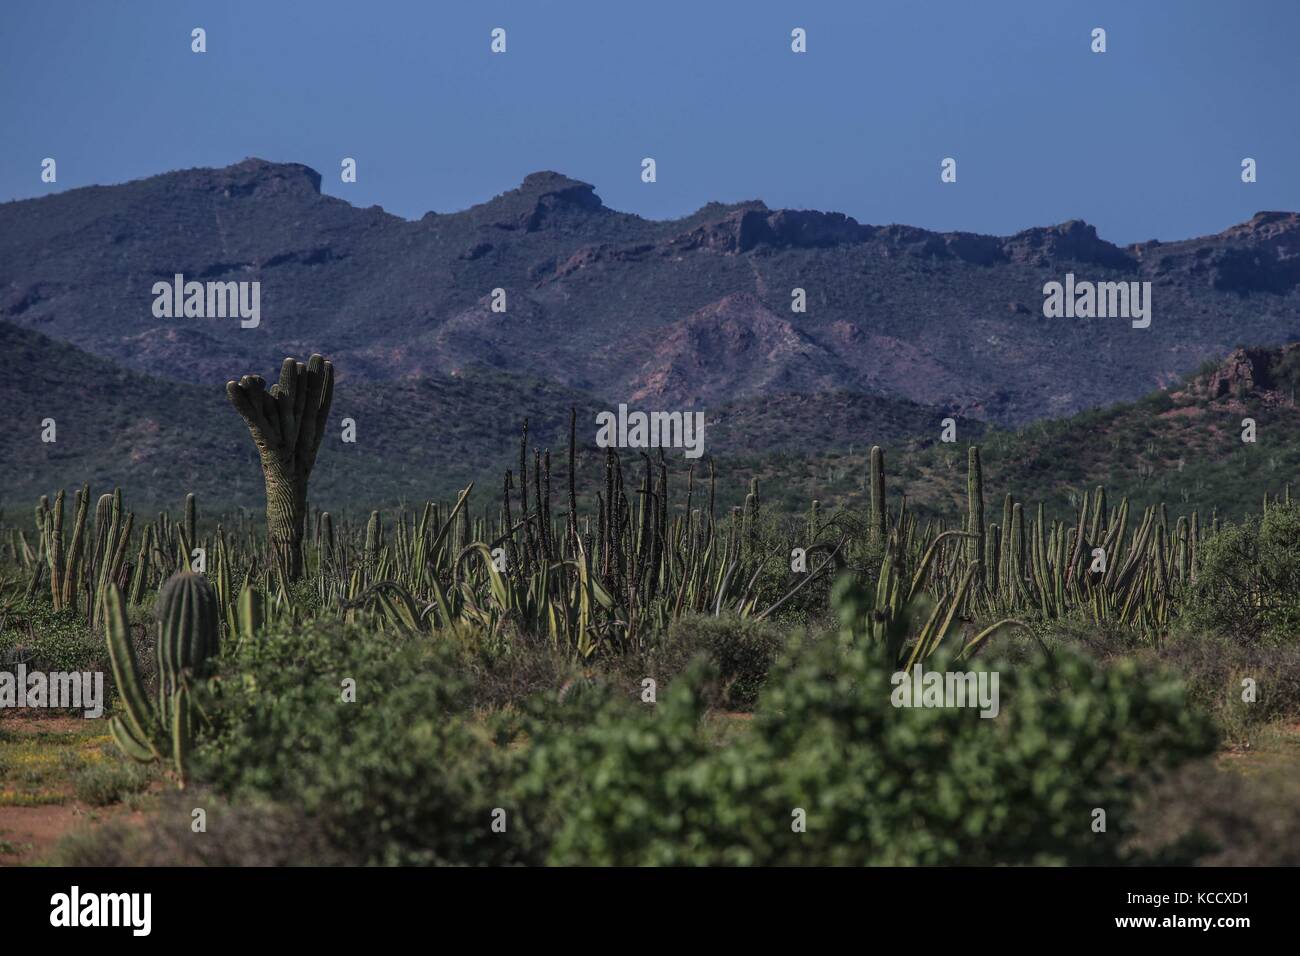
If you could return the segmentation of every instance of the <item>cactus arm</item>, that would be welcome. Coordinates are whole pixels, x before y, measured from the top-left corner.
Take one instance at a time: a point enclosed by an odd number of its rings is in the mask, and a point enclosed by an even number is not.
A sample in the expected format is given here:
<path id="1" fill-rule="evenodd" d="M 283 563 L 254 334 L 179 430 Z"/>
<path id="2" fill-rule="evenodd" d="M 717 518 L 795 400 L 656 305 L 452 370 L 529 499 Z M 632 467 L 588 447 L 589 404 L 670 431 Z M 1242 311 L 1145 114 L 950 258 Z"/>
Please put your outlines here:
<path id="1" fill-rule="evenodd" d="M 132 741 L 148 748 L 155 757 L 159 756 L 154 729 L 155 715 L 140 677 L 120 589 L 114 585 L 108 588 L 104 596 L 104 626 L 114 681 L 124 706 L 123 729 L 129 730 Z M 131 749 L 124 745 L 123 749 L 131 754 Z"/>
<path id="2" fill-rule="evenodd" d="M 147 743 L 136 737 L 128 722 L 119 715 L 113 717 L 109 723 L 110 734 L 116 745 L 131 759 L 141 763 L 151 763 L 159 757 L 151 743 Z"/>
<path id="3" fill-rule="evenodd" d="M 190 693 L 183 682 L 175 693 L 171 706 L 172 716 L 171 732 L 173 761 L 179 780 L 179 788 L 184 790 L 188 782 L 188 770 L 190 754 L 192 749 L 192 719 Z"/>

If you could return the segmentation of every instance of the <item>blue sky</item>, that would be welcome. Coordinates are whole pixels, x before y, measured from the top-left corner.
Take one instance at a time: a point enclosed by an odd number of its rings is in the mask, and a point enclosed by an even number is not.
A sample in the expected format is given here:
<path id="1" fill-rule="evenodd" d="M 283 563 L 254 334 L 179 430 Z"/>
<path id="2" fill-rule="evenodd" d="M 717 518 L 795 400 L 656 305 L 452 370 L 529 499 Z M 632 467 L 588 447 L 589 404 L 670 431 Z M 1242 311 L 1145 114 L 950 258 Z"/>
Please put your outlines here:
<path id="1" fill-rule="evenodd" d="M 248 156 L 307 163 L 324 174 L 324 192 L 405 216 L 464 208 L 514 186 L 530 171 L 551 168 L 594 184 L 608 206 L 655 218 L 682 216 L 711 200 L 763 199 L 771 206 L 843 211 L 862 221 L 1006 234 L 1027 227 L 1083 217 L 1113 242 L 1179 238 L 1217 231 L 1262 209 L 1300 210 L 1300 3 L 1295 0 L 987 0 L 693 0 L 517 0 L 317 1 L 38 2 L 5 4 L 0 15 L 0 201 L 142 177 L 177 168 L 226 165 Z M 345 155 L 358 159 L 358 183 L 340 183 L 339 162 Z M 40 182 L 40 161 L 49 155 L 58 161 L 58 184 Z M 658 162 L 658 182 L 642 184 L 639 162 L 648 155 Z M 489 53 L 492 28 L 507 29 L 508 53 Z M 789 51 L 794 26 L 808 30 L 808 54 Z M 940 183 L 940 161 L 958 160 L 958 183 Z M 1105 27 L 1109 52 L 1090 53 L 1090 31 Z M 207 29 L 208 53 L 190 52 L 190 30 Z M 1258 160 L 1259 182 L 1240 182 L 1240 161 Z"/>

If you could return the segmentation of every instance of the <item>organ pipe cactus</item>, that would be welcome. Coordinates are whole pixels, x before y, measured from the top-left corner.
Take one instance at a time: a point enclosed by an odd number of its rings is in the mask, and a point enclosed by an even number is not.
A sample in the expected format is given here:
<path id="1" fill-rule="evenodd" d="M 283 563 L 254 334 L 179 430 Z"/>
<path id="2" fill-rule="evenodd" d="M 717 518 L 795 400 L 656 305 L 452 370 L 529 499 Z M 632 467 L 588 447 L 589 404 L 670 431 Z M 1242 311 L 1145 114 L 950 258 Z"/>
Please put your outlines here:
<path id="1" fill-rule="evenodd" d="M 113 583 L 104 593 L 104 626 L 113 675 L 124 712 L 111 718 L 109 731 L 118 747 L 132 759 L 146 763 L 171 757 L 182 790 L 188 781 L 188 759 L 191 748 L 196 707 L 192 698 L 193 681 L 203 676 L 219 649 L 219 628 L 217 600 L 205 577 L 187 572 L 174 575 L 164 586 L 159 595 L 156 649 L 157 677 L 156 701 L 150 701 L 138 666 L 120 587 Z"/>
<path id="2" fill-rule="evenodd" d="M 61 606 L 75 609 L 77 604 L 77 582 L 84 556 L 89 495 L 89 487 L 87 483 L 76 495 L 77 508 L 72 535 L 66 556 L 62 586 Z"/>
<path id="3" fill-rule="evenodd" d="M 197 534 L 197 512 L 196 499 L 194 493 L 188 493 L 185 500 L 185 537 L 190 548 L 198 547 Z"/>
<path id="4" fill-rule="evenodd" d="M 227 383 L 227 396 L 243 418 L 259 452 L 266 489 L 268 547 L 292 581 L 301 576 L 303 565 L 302 549 L 307 513 L 307 488 L 332 402 L 334 375 L 332 364 L 315 353 L 306 364 L 285 358 L 278 383 L 267 390 L 263 379 L 253 374 Z"/>
<path id="5" fill-rule="evenodd" d="M 885 477 L 883 451 L 879 446 L 872 446 L 870 453 L 870 489 L 871 511 L 870 515 L 872 540 L 879 546 L 884 547 L 887 534 L 887 518 L 885 510 Z"/>
<path id="6" fill-rule="evenodd" d="M 131 603 L 138 604 L 142 602 L 149 579 L 149 572 L 150 557 L 153 545 L 153 525 L 146 525 L 142 533 L 136 562 L 130 586 L 129 596 Z"/>
<path id="7" fill-rule="evenodd" d="M 372 568 L 378 564 L 380 547 L 382 547 L 382 525 L 379 511 L 372 511 L 367 525 L 364 549 L 364 558 L 367 568 Z"/>
<path id="8" fill-rule="evenodd" d="M 61 490 L 57 493 L 53 509 L 46 513 L 43 528 L 45 551 L 49 569 L 52 606 L 57 611 L 67 607 L 76 608 L 77 584 L 83 556 L 89 493 L 88 485 L 76 493 L 76 510 L 71 538 L 65 547 L 64 536 L 64 507 L 65 493 Z"/>
<path id="9" fill-rule="evenodd" d="M 967 545 L 969 561 L 973 563 L 983 559 L 985 547 L 985 531 L 983 479 L 979 447 L 972 445 L 968 451 L 968 521 L 966 530 L 972 536 Z"/>
<path id="10" fill-rule="evenodd" d="M 329 512 L 325 512 L 320 515 L 320 540 L 318 545 L 323 565 L 332 565 L 334 561 L 335 547 L 335 542 L 332 516 Z"/>

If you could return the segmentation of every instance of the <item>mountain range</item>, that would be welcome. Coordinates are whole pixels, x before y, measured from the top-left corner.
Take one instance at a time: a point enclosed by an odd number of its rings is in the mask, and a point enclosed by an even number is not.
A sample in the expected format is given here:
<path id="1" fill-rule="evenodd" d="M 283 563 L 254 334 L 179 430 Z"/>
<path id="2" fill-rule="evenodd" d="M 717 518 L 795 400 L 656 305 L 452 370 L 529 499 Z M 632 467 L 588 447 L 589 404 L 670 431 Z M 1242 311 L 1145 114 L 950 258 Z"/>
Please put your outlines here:
<path id="1" fill-rule="evenodd" d="M 134 479 L 160 498 L 199 486 L 232 502 L 255 502 L 260 491 L 251 444 L 223 397 L 224 382 L 250 372 L 273 377 L 283 356 L 322 352 L 339 373 L 334 416 L 358 420 L 358 444 L 321 457 L 320 484 L 420 497 L 509 463 L 525 416 L 533 439 L 557 451 L 566 445 L 569 408 L 578 408 L 584 420 L 621 402 L 647 409 L 706 411 L 711 455 L 815 454 L 878 443 L 933 444 L 945 416 L 958 420 L 963 439 L 1136 400 L 1246 346 L 1258 349 L 1300 340 L 1300 215 L 1268 211 L 1210 237 L 1117 246 L 1078 219 L 1002 237 L 863 224 L 839 213 L 770 209 L 760 201 L 709 205 L 682 219 L 656 222 L 605 208 L 592 186 L 553 172 L 533 173 L 517 187 L 469 209 L 408 220 L 321 194 L 321 176 L 306 166 L 251 159 L 225 168 L 182 171 L 0 204 L 0 397 L 15 423 L 0 441 L 4 501 L 22 500 L 61 481 Z M 1043 316 L 1043 285 L 1071 273 L 1096 282 L 1151 282 L 1152 326 L 1135 330 L 1125 319 L 1050 319 Z M 152 288 L 178 274 L 189 280 L 260 282 L 261 323 L 246 329 L 234 318 L 156 318 Z M 58 420 L 59 442 L 38 443 L 39 421 Z M 236 480 L 225 479 L 223 461 L 245 461 Z M 807 311 L 791 309 L 798 288 Z"/>
<path id="2" fill-rule="evenodd" d="M 781 391 L 847 391 L 903 398 L 1007 425 L 1066 414 L 1144 395 L 1240 345 L 1273 345 L 1300 339 L 1300 215 L 1267 211 L 1214 236 L 1116 247 L 1080 220 L 999 237 L 863 224 L 838 213 L 768 209 L 763 203 L 711 204 L 678 221 L 652 221 L 606 208 L 590 185 L 548 171 L 530 175 L 516 188 L 460 213 L 429 213 L 415 222 L 321 194 L 319 174 L 306 166 L 250 159 L 230 167 L 174 172 L 120 185 L 90 187 L 0 205 L 0 318 L 150 375 L 195 384 L 218 384 L 245 372 L 273 372 L 282 357 L 318 351 L 333 358 L 340 376 L 380 382 L 481 367 L 534 377 L 614 401 L 637 401 L 664 408 L 704 408 Z M 1152 281 L 1153 325 L 1138 331 L 1121 319 L 1045 319 L 1042 286 L 1069 272 L 1097 281 Z M 262 322 L 253 330 L 232 319 L 155 319 L 151 287 L 178 274 L 194 281 L 260 281 Z M 795 288 L 805 290 L 807 312 L 791 311 Z M 504 290 L 505 312 L 493 311 L 493 289 Z"/>

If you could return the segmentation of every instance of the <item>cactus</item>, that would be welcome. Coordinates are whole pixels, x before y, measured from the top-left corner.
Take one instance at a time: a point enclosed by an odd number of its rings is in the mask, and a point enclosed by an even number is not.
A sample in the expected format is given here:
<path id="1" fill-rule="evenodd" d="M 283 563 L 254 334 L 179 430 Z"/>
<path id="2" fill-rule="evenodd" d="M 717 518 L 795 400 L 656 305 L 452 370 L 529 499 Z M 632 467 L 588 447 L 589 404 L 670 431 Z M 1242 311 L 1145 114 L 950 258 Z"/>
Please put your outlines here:
<path id="1" fill-rule="evenodd" d="M 887 517 L 885 511 L 885 474 L 882 448 L 873 445 L 870 452 L 871 537 L 876 544 L 883 547 L 887 536 Z"/>
<path id="2" fill-rule="evenodd" d="M 320 516 L 320 539 L 318 547 L 322 561 L 322 565 L 327 566 L 332 565 L 334 561 L 335 543 L 332 515 L 328 512 L 323 512 Z"/>
<path id="3" fill-rule="evenodd" d="M 51 596 L 53 609 L 58 612 L 62 607 L 62 585 L 64 562 L 63 529 L 65 493 L 61 488 L 56 494 L 53 509 L 48 509 L 44 526 L 44 532 L 46 539 L 46 551 L 51 579 Z"/>
<path id="4" fill-rule="evenodd" d="M 364 552 L 364 558 L 367 568 L 372 569 L 378 564 L 379 552 L 382 545 L 382 525 L 379 511 L 372 511 L 366 529 Z"/>
<path id="5" fill-rule="evenodd" d="M 979 447 L 972 445 L 968 451 L 968 521 L 966 531 L 974 536 L 968 543 L 968 560 L 972 563 L 983 560 L 985 548 L 985 532 L 983 479 Z"/>
<path id="6" fill-rule="evenodd" d="M 263 631 L 267 623 L 267 614 L 264 598 L 261 592 L 246 585 L 240 593 L 236 607 L 237 639 L 239 643 L 257 638 Z"/>
<path id="7" fill-rule="evenodd" d="M 185 534 L 187 543 L 191 549 L 198 546 L 197 535 L 197 514 L 196 499 L 194 493 L 187 493 L 185 501 Z"/>
<path id="8" fill-rule="evenodd" d="M 77 509 L 72 533 L 65 561 L 64 576 L 62 584 L 62 606 L 75 609 L 77 605 L 77 582 L 82 567 L 85 548 L 87 515 L 90 494 L 88 483 L 76 495 Z"/>
<path id="9" fill-rule="evenodd" d="M 137 555 L 137 560 L 130 585 L 129 598 L 131 603 L 136 604 L 141 603 L 148 583 L 150 556 L 152 548 L 153 530 L 153 525 L 146 525 L 141 536 L 140 546 Z"/>
<path id="10" fill-rule="evenodd" d="M 308 483 L 325 428 L 332 399 L 334 376 L 332 364 L 315 353 L 306 364 L 285 358 L 278 383 L 268 391 L 261 376 L 248 376 L 227 383 L 227 396 L 243 418 L 259 451 L 266 489 L 268 546 L 293 581 L 302 574 Z"/>
<path id="11" fill-rule="evenodd" d="M 123 714 L 115 715 L 110 722 L 110 733 L 120 749 L 135 761 L 150 762 L 171 757 L 182 790 L 188 781 L 188 756 L 191 751 L 195 706 L 191 697 L 193 681 L 203 677 L 219 650 L 217 601 L 207 580 L 199 574 L 177 573 L 164 585 L 159 597 L 156 651 L 158 682 L 156 703 L 150 701 L 140 674 L 130 633 L 121 590 L 115 582 L 105 590 L 103 604 L 104 628 L 114 679 L 123 707 Z"/>

